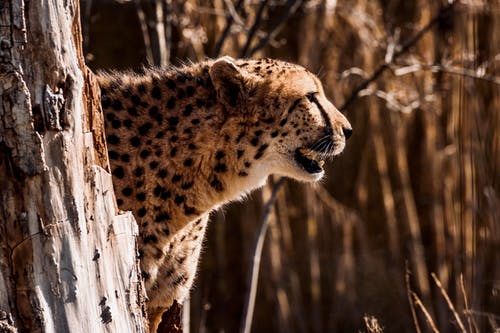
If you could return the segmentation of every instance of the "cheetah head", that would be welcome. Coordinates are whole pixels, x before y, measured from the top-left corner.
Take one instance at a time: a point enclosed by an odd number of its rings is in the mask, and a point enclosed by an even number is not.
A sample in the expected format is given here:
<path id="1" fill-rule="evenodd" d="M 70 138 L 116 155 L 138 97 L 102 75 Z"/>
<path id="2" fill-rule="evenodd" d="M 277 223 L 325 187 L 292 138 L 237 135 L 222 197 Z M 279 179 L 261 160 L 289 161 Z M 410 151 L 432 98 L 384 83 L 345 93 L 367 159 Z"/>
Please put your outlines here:
<path id="1" fill-rule="evenodd" d="M 232 126 L 241 126 L 256 150 L 255 157 L 259 157 L 260 174 L 275 174 L 287 176 L 302 181 L 317 181 L 324 176 L 324 161 L 341 153 L 345 146 L 345 142 L 351 135 L 352 131 L 350 123 L 333 105 L 326 97 L 320 80 L 313 74 L 300 66 L 270 59 L 254 60 L 234 60 L 225 56 L 215 61 L 211 67 L 210 74 L 217 93 L 219 102 L 223 104 L 230 124 L 232 118 L 237 119 Z"/>

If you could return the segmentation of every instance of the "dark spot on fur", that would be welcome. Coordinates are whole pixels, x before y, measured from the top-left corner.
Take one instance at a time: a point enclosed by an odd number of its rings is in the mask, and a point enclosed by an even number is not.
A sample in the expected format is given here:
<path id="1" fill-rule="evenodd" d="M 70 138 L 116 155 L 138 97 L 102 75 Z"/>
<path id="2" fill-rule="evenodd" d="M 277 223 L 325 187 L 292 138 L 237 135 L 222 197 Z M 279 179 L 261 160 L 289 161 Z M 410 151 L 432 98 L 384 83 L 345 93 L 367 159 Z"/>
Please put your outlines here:
<path id="1" fill-rule="evenodd" d="M 171 79 L 167 79 L 166 83 L 167 87 L 171 90 L 175 90 L 176 86 L 176 85 L 175 81 Z"/>
<path id="2" fill-rule="evenodd" d="M 193 160 L 190 158 L 188 158 L 184 160 L 183 164 L 185 167 L 189 167 L 193 165 Z"/>
<path id="3" fill-rule="evenodd" d="M 115 114 L 111 113 L 107 113 L 106 115 L 106 119 L 109 121 L 111 121 L 115 119 Z"/>
<path id="4" fill-rule="evenodd" d="M 196 150 L 197 149 L 196 145 L 195 145 L 191 143 L 188 145 L 188 149 L 191 150 Z"/>
<path id="5" fill-rule="evenodd" d="M 144 173 L 144 168 L 142 167 L 137 167 L 136 169 L 135 167 L 134 174 L 137 178 L 138 177 L 142 176 Z"/>
<path id="6" fill-rule="evenodd" d="M 188 86 L 186 89 L 186 93 L 188 97 L 189 97 L 193 96 L 195 92 L 195 88 L 192 86 Z"/>
<path id="7" fill-rule="evenodd" d="M 145 201 L 146 197 L 146 194 L 143 192 L 138 193 L 136 194 L 136 198 L 137 200 L 143 202 L 141 201 Z"/>
<path id="8" fill-rule="evenodd" d="M 132 124 L 132 121 L 129 119 L 125 119 L 123 122 L 123 124 L 126 126 L 124 127 L 131 128 Z"/>
<path id="9" fill-rule="evenodd" d="M 155 86 L 154 86 L 151 91 L 151 96 L 156 99 L 158 100 L 161 99 L 161 91 L 159 87 Z"/>
<path id="10" fill-rule="evenodd" d="M 120 140 L 116 135 L 109 135 L 107 138 L 107 142 L 111 144 L 117 144 L 121 141 Z"/>
<path id="11" fill-rule="evenodd" d="M 148 235 L 143 238 L 143 242 L 144 244 L 153 243 L 155 244 L 158 243 L 158 240 L 156 236 L 152 234 L 150 235 Z"/>
<path id="12" fill-rule="evenodd" d="M 122 194 L 127 197 L 131 195 L 133 191 L 132 188 L 128 187 L 127 187 L 122 190 Z"/>
<path id="13" fill-rule="evenodd" d="M 282 120 L 281 120 L 279 124 L 280 126 L 284 126 L 287 122 L 287 118 L 286 118 Z"/>
<path id="14" fill-rule="evenodd" d="M 170 140 L 173 144 L 174 143 L 178 141 L 178 136 L 174 135 L 170 138 Z"/>
<path id="15" fill-rule="evenodd" d="M 183 116 L 187 117 L 191 114 L 193 110 L 193 106 L 190 104 L 188 104 L 185 108 L 185 110 L 183 112 Z"/>
<path id="16" fill-rule="evenodd" d="M 146 91 L 146 86 L 143 84 L 139 84 L 138 87 L 138 92 L 142 94 L 144 94 Z"/>
<path id="17" fill-rule="evenodd" d="M 150 278 L 150 274 L 145 271 L 143 271 L 142 270 L 141 275 L 144 280 L 148 280 Z"/>
<path id="18" fill-rule="evenodd" d="M 176 195 L 174 199 L 175 204 L 178 205 L 179 205 L 185 201 L 185 196 L 181 195 Z"/>
<path id="19" fill-rule="evenodd" d="M 170 235 L 170 231 L 168 227 L 164 227 L 163 229 L 162 227 L 162 231 L 165 236 L 169 236 Z"/>
<path id="20" fill-rule="evenodd" d="M 139 217 L 144 217 L 146 214 L 147 210 L 143 207 L 139 209 L 137 214 L 138 214 Z"/>
<path id="21" fill-rule="evenodd" d="M 218 192 L 222 192 L 224 190 L 222 182 L 220 181 L 218 177 L 214 175 L 212 180 L 210 182 L 210 186 L 213 188 Z"/>
<path id="22" fill-rule="evenodd" d="M 245 171 L 239 171 L 238 174 L 238 176 L 243 177 L 249 176 L 247 175 L 249 174 Z"/>
<path id="23" fill-rule="evenodd" d="M 247 161 L 244 163 L 244 165 L 247 169 L 248 168 L 251 166 L 251 163 Z"/>
<path id="24" fill-rule="evenodd" d="M 117 119 L 116 119 L 112 121 L 112 127 L 115 129 L 119 129 L 121 126 L 121 121 Z"/>
<path id="25" fill-rule="evenodd" d="M 184 90 L 182 89 L 178 89 L 177 94 L 177 99 L 182 99 L 184 98 L 186 94 Z"/>
<path id="26" fill-rule="evenodd" d="M 288 134 L 288 132 L 285 132 L 281 134 L 282 137 L 286 137 Z"/>
<path id="27" fill-rule="evenodd" d="M 262 130 L 259 130 L 255 131 L 254 135 L 255 133 L 255 136 L 259 136 L 262 135 L 263 131 Z"/>
<path id="28" fill-rule="evenodd" d="M 196 215 L 197 213 L 196 209 L 193 207 L 186 205 L 184 205 L 184 211 L 185 215 Z"/>
<path id="29" fill-rule="evenodd" d="M 166 169 L 165 168 L 161 168 L 158 172 L 158 176 L 161 178 L 166 178 L 168 175 L 168 173 Z"/>
<path id="30" fill-rule="evenodd" d="M 174 183 L 178 182 L 182 179 L 182 175 L 176 174 L 175 173 L 171 180 Z"/>
<path id="31" fill-rule="evenodd" d="M 243 150 L 237 150 L 237 157 L 238 159 L 242 157 L 245 151 Z"/>
<path id="32" fill-rule="evenodd" d="M 118 153 L 115 151 L 109 151 L 108 149 L 108 154 L 109 158 L 115 160 L 119 158 L 120 157 L 119 153 Z"/>
<path id="33" fill-rule="evenodd" d="M 163 138 L 165 133 L 163 132 L 165 131 L 160 131 L 156 134 L 155 138 L 159 139 Z"/>
<path id="34" fill-rule="evenodd" d="M 254 159 L 258 159 L 262 157 L 264 152 L 267 149 L 268 145 L 266 144 L 262 144 L 264 145 L 260 146 L 257 152 L 254 156 Z"/>
<path id="35" fill-rule="evenodd" d="M 112 173 L 115 176 L 120 179 L 122 179 L 123 178 L 125 173 L 123 168 L 120 166 L 116 168 L 115 168 Z"/>
<path id="36" fill-rule="evenodd" d="M 142 159 L 146 159 L 151 153 L 149 150 L 145 149 L 140 152 L 140 156 Z"/>
<path id="37" fill-rule="evenodd" d="M 199 109 L 200 108 L 203 106 L 204 106 L 204 101 L 201 99 L 196 99 L 196 105 Z"/>
<path id="38" fill-rule="evenodd" d="M 268 144 L 262 144 L 258 149 L 258 151 L 262 151 L 262 152 L 266 150 L 268 148 Z"/>
<path id="39" fill-rule="evenodd" d="M 171 157 L 175 157 L 177 153 L 177 148 L 175 147 L 173 147 L 170 152 L 170 155 Z"/>
<path id="40" fill-rule="evenodd" d="M 270 117 L 263 120 L 263 122 L 267 124 L 270 124 L 274 122 L 276 120 L 272 117 Z"/>
<path id="41" fill-rule="evenodd" d="M 148 114 L 149 112 L 149 116 L 155 120 L 156 120 L 157 123 L 160 124 L 163 122 L 163 116 L 159 111 L 158 107 L 154 106 L 150 108 Z"/>
<path id="42" fill-rule="evenodd" d="M 140 97 L 136 95 L 132 95 L 131 98 L 132 103 L 136 106 L 140 104 L 141 102 L 141 101 Z"/>
<path id="43" fill-rule="evenodd" d="M 154 196 L 159 197 L 160 197 L 162 192 L 166 190 L 163 186 L 158 185 L 154 188 L 153 192 Z"/>
<path id="44" fill-rule="evenodd" d="M 223 173 L 227 171 L 227 167 L 226 164 L 220 163 L 218 163 L 215 167 L 214 169 L 216 171 L 214 172 Z"/>
<path id="45" fill-rule="evenodd" d="M 121 199 L 117 199 L 116 201 L 118 206 L 124 205 L 123 204 L 123 200 Z"/>
<path id="46" fill-rule="evenodd" d="M 195 182 L 190 181 L 192 182 L 187 182 L 182 184 L 181 187 L 182 189 L 186 190 L 192 187 L 194 183 Z"/>
<path id="47" fill-rule="evenodd" d="M 191 120 L 192 125 L 198 125 L 200 122 L 201 121 L 197 118 L 195 118 Z"/>
<path id="48" fill-rule="evenodd" d="M 135 136 L 130 139 L 131 146 L 132 145 L 134 147 L 138 147 L 140 145 L 141 141 L 137 136 Z"/>
<path id="49" fill-rule="evenodd" d="M 123 109 L 123 108 L 122 104 L 120 100 L 114 100 L 111 105 L 114 110 L 119 111 Z"/>
<path id="50" fill-rule="evenodd" d="M 125 154 L 121 155 L 121 160 L 124 162 L 129 162 L 130 160 L 130 155 L 128 154 Z"/>
<path id="51" fill-rule="evenodd" d="M 176 117 L 169 117 L 167 120 L 170 126 L 175 126 L 179 123 L 179 119 Z"/>
<path id="52" fill-rule="evenodd" d="M 152 123 L 148 122 L 146 122 L 138 128 L 140 136 L 141 135 L 146 135 L 152 127 Z"/>
<path id="53" fill-rule="evenodd" d="M 106 96 L 102 96 L 101 99 L 101 105 L 103 109 L 105 109 L 109 108 L 111 104 L 111 100 L 107 97 Z"/>
<path id="54" fill-rule="evenodd" d="M 257 146 L 259 143 L 259 138 L 257 137 L 253 137 L 255 138 L 252 138 L 250 142 L 253 146 Z"/>
<path id="55" fill-rule="evenodd" d="M 167 103 L 167 107 L 168 109 L 172 109 L 174 108 L 176 103 L 174 102 L 176 102 L 175 97 L 171 97 L 168 101 Z"/>
<path id="56" fill-rule="evenodd" d="M 154 221 L 158 223 L 159 223 L 170 220 L 171 217 L 170 216 L 167 212 L 162 212 L 158 214 L 155 217 Z"/>
<path id="57" fill-rule="evenodd" d="M 215 159 L 219 159 L 217 160 L 224 158 L 225 156 L 225 152 L 220 150 L 219 149 L 216 153 L 215 157 L 217 158 Z"/>
<path id="58" fill-rule="evenodd" d="M 159 164 L 159 162 L 157 161 L 151 161 L 149 164 L 150 169 L 153 170 L 157 168 Z"/>
<path id="59" fill-rule="evenodd" d="M 135 115 L 136 117 L 138 113 L 136 108 L 134 107 L 131 107 L 127 108 L 127 110 L 128 114 L 135 117 Z"/>

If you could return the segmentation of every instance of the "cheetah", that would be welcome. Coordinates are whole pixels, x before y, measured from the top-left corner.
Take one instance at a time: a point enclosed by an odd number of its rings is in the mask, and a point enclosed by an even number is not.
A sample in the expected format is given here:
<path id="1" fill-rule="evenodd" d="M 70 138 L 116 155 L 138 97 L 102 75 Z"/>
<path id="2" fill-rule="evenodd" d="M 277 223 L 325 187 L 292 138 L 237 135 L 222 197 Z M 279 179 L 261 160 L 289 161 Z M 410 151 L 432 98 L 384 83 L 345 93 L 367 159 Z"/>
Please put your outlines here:
<path id="1" fill-rule="evenodd" d="M 148 297 L 147 311 L 152 332 L 156 331 L 162 315 L 174 302 L 183 303 L 193 282 L 209 213 L 227 202 L 238 199 L 264 184 L 269 175 L 282 175 L 306 182 L 318 181 L 324 176 L 323 161 L 341 153 L 352 132 L 350 123 L 326 98 L 321 82 L 315 75 L 298 65 L 271 59 L 252 60 L 223 57 L 177 68 L 161 69 L 147 69 L 142 73 L 99 73 L 98 77 L 112 177 L 119 208 L 132 211 L 139 224 L 138 246 L 142 273 Z"/>

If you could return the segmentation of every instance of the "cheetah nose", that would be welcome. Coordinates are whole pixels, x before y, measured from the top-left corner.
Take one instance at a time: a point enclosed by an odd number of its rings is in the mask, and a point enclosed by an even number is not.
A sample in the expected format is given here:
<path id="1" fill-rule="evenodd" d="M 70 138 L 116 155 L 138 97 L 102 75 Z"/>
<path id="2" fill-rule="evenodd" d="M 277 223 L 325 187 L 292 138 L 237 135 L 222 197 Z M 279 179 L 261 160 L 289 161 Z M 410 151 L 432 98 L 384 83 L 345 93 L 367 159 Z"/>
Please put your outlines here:
<path id="1" fill-rule="evenodd" d="M 342 129 L 344 135 L 346 139 L 349 139 L 351 137 L 352 133 L 352 128 L 348 128 L 344 127 Z"/>

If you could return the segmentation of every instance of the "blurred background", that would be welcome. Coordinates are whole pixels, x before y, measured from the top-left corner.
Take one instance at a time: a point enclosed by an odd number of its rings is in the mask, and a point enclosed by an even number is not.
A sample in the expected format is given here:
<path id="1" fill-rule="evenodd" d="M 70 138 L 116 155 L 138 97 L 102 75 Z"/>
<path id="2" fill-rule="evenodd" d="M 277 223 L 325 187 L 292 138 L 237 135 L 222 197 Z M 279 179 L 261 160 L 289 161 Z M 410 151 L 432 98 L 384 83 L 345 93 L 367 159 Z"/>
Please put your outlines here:
<path id="1" fill-rule="evenodd" d="M 372 0 L 137 0 L 133 1 L 81 0 L 81 15 L 87 64 L 93 69 L 137 69 L 145 65 L 169 66 L 226 54 L 235 57 L 273 57 L 301 64 L 317 74 L 325 84 L 327 95 L 351 122 L 355 131 L 343 154 L 327 166 L 327 177 L 318 185 L 305 185 L 288 180 L 277 196 L 263 248 L 252 332 L 382 332 L 478 332 L 500 332 L 500 1 Z M 272 189 L 272 183 L 242 203 L 233 203 L 212 216 L 197 280 L 190 297 L 189 332 L 238 332 L 242 319 L 259 221 Z"/>

